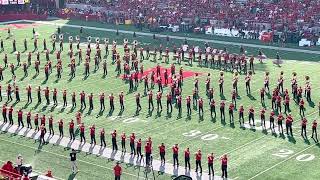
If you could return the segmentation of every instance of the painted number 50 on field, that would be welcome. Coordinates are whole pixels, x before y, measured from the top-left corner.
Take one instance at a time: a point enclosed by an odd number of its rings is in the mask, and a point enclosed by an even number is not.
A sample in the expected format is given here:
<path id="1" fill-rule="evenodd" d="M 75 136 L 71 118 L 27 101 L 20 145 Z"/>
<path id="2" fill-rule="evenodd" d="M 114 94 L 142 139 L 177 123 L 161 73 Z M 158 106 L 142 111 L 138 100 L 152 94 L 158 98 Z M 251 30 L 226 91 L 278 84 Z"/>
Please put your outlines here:
<path id="1" fill-rule="evenodd" d="M 215 134 L 202 134 L 202 132 L 198 130 L 189 130 L 191 131 L 182 134 L 183 136 L 190 137 L 194 137 L 200 135 L 202 136 L 200 138 L 205 141 L 215 140 L 215 139 L 219 138 L 219 135 Z"/>

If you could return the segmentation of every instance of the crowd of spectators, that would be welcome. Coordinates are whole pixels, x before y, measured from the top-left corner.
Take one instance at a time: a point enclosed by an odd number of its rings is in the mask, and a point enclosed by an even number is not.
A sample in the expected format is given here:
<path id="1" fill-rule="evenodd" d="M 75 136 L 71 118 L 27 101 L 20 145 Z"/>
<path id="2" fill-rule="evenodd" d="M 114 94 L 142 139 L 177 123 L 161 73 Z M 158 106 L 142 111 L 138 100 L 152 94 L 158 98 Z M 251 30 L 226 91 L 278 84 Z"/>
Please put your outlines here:
<path id="1" fill-rule="evenodd" d="M 31 172 L 30 169 L 26 169 L 24 166 L 23 159 L 21 155 L 19 154 L 16 160 L 16 161 L 15 165 L 12 161 L 8 161 L 4 163 L 0 169 L 0 179 L 7 179 L 11 180 L 18 179 L 25 180 L 29 180 L 30 178 L 29 176 Z M 53 171 L 49 170 L 43 175 L 40 175 L 46 177 L 53 178 L 52 172 Z"/>
<path id="2" fill-rule="evenodd" d="M 1 176 L 6 177 L 11 177 L 10 179 L 12 178 L 17 179 L 22 176 L 20 174 L 14 166 L 12 162 L 10 161 L 6 161 L 8 162 L 4 163 L 0 170 L 0 178 Z"/>
<path id="3" fill-rule="evenodd" d="M 212 20 L 223 21 L 223 26 L 227 27 L 236 27 L 248 30 L 256 28 L 255 23 L 269 23 L 273 29 L 276 28 L 294 30 L 301 28 L 301 26 L 308 26 L 310 27 L 319 25 L 320 15 L 320 0 L 201 0 L 197 1 L 191 0 L 116 0 L 118 1 L 110 0 L 66 0 L 67 3 L 85 4 L 100 7 L 104 7 L 104 10 L 108 12 L 107 17 L 116 14 L 119 18 L 119 13 L 123 19 L 129 19 L 135 22 L 140 21 L 142 16 L 144 21 L 145 22 L 163 24 L 179 24 L 186 21 L 186 20 L 193 24 L 200 25 L 202 19 L 208 19 Z"/>

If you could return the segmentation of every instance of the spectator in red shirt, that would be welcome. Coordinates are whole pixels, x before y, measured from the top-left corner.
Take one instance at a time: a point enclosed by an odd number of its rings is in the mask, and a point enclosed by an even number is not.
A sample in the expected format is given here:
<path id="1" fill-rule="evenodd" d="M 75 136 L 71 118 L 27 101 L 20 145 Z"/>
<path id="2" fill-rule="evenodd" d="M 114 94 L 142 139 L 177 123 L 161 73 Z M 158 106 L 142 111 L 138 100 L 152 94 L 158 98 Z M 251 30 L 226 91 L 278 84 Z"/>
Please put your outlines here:
<path id="1" fill-rule="evenodd" d="M 122 172 L 122 167 L 121 167 L 119 162 L 117 162 L 116 167 L 115 165 L 114 170 L 115 180 L 120 180 L 120 179 Z"/>

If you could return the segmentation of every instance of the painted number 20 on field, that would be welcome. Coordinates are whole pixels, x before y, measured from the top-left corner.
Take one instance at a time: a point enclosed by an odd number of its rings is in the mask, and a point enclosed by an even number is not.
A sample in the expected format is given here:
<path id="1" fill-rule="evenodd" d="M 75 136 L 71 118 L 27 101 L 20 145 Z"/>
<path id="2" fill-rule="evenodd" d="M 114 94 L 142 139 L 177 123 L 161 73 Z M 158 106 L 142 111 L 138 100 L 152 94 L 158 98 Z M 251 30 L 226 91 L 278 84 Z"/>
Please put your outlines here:
<path id="1" fill-rule="evenodd" d="M 271 154 L 274 156 L 276 156 L 282 158 L 286 158 L 295 153 L 294 152 L 293 150 L 285 149 L 280 149 L 277 153 Z M 298 161 L 304 162 L 309 161 L 311 161 L 316 157 L 312 154 L 301 154 L 295 157 L 297 158 L 294 158 Z"/>

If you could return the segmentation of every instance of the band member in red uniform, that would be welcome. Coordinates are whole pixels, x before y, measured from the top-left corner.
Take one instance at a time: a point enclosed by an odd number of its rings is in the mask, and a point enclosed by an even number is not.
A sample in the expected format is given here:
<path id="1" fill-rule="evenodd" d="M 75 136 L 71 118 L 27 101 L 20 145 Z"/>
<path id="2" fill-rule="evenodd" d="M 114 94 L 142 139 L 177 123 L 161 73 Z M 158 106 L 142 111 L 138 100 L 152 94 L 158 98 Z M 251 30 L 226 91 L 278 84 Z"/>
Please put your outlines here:
<path id="1" fill-rule="evenodd" d="M 186 99 L 187 107 L 187 115 L 190 116 L 191 114 L 191 97 L 189 96 L 188 95 Z"/>
<path id="2" fill-rule="evenodd" d="M 279 113 L 277 120 L 278 118 L 278 129 L 279 133 L 283 134 L 283 127 L 282 123 L 283 125 L 283 120 L 284 118 L 281 112 L 280 115 Z M 281 127 L 281 132 L 280 130 Z"/>
<path id="3" fill-rule="evenodd" d="M 6 104 L 3 104 L 2 110 L 2 114 L 4 122 L 5 123 L 7 123 L 7 108 Z"/>
<path id="4" fill-rule="evenodd" d="M 24 127 L 23 118 L 23 113 L 21 109 L 17 112 L 18 114 L 18 124 L 19 128 L 20 126 Z"/>
<path id="5" fill-rule="evenodd" d="M 80 125 L 82 121 L 81 114 L 81 113 L 82 112 L 78 111 L 75 116 L 76 118 L 77 125 Z"/>
<path id="6" fill-rule="evenodd" d="M 139 138 L 139 140 L 137 142 L 137 152 L 138 158 L 141 157 L 142 159 L 142 154 L 141 150 L 142 144 L 141 138 Z"/>
<path id="7" fill-rule="evenodd" d="M 177 165 L 177 168 L 179 166 L 179 162 L 178 158 L 179 150 L 178 144 L 176 144 L 172 147 L 173 157 L 173 166 Z"/>
<path id="8" fill-rule="evenodd" d="M 260 93 L 260 100 L 263 106 L 265 103 L 265 88 L 261 88 Z"/>
<path id="9" fill-rule="evenodd" d="M 147 75 L 143 77 L 144 81 L 144 93 L 146 94 L 149 89 L 149 83 L 148 85 L 149 81 L 148 75 Z"/>
<path id="10" fill-rule="evenodd" d="M 122 90 L 121 93 L 120 92 L 119 96 L 120 110 L 123 111 L 124 111 L 124 94 Z"/>
<path id="11" fill-rule="evenodd" d="M 75 140 L 75 136 L 74 127 L 75 125 L 73 120 L 71 120 L 71 122 L 69 124 L 69 130 L 70 140 L 74 140 L 73 141 Z"/>
<path id="12" fill-rule="evenodd" d="M 135 155 L 136 154 L 135 145 L 134 146 L 135 140 L 135 133 L 132 133 L 130 136 L 130 143 L 131 155 L 134 154 Z"/>
<path id="13" fill-rule="evenodd" d="M 291 114 L 289 114 L 286 118 L 286 134 L 289 135 L 289 130 L 290 132 L 291 137 L 293 137 L 292 128 L 293 118 Z"/>
<path id="14" fill-rule="evenodd" d="M 187 147 L 184 152 L 185 162 L 185 167 L 186 171 L 188 167 L 189 171 L 190 171 L 191 167 L 190 166 L 190 152 L 189 147 Z"/>
<path id="15" fill-rule="evenodd" d="M 89 144 L 93 144 L 93 142 L 95 146 L 96 144 L 95 131 L 95 125 L 92 125 L 90 128 L 90 135 L 91 143 Z"/>
<path id="16" fill-rule="evenodd" d="M 288 114 L 286 113 L 290 112 L 290 99 L 289 95 L 286 95 L 284 101 L 285 112 L 283 113 Z"/>
<path id="17" fill-rule="evenodd" d="M 198 90 L 194 89 L 193 92 L 193 106 L 196 107 L 197 107 L 198 97 L 199 97 L 198 92 Z"/>
<path id="18" fill-rule="evenodd" d="M 151 144 L 147 141 L 146 145 L 145 146 L 145 151 L 146 161 L 146 165 L 147 167 L 151 165 L 151 160 L 152 148 Z"/>
<path id="19" fill-rule="evenodd" d="M 135 94 L 136 104 L 136 113 L 138 113 L 142 108 L 141 109 L 140 97 L 141 99 L 140 93 L 136 93 L 138 94 Z"/>
<path id="20" fill-rule="evenodd" d="M 106 147 L 105 136 L 105 131 L 103 127 L 100 131 L 100 146 L 102 146 Z"/>
<path id="21" fill-rule="evenodd" d="M 116 138 L 117 136 L 117 132 L 115 129 L 112 133 L 111 131 L 112 143 L 112 147 L 113 151 L 117 151 L 118 149 Z"/>
<path id="22" fill-rule="evenodd" d="M 281 98 L 280 93 L 276 98 L 276 110 L 277 112 L 281 112 L 281 111 L 282 107 L 281 109 L 282 104 L 281 106 L 282 96 Z"/>
<path id="23" fill-rule="evenodd" d="M 303 99 L 301 97 L 301 100 L 299 102 L 299 110 L 300 116 L 304 117 L 306 115 L 304 113 L 305 109 L 304 104 L 305 104 Z"/>
<path id="24" fill-rule="evenodd" d="M 178 114 L 180 118 L 181 117 L 182 109 L 182 97 L 183 96 L 179 95 L 176 100 L 178 110 Z"/>
<path id="25" fill-rule="evenodd" d="M 8 111 L 8 117 L 10 126 L 11 125 L 13 125 L 13 117 L 12 119 L 13 111 L 13 106 L 11 105 Z"/>
<path id="26" fill-rule="evenodd" d="M 12 101 L 12 94 L 11 96 L 12 92 L 12 89 L 11 84 L 8 84 L 7 89 L 7 103 Z"/>
<path id="27" fill-rule="evenodd" d="M 164 143 L 160 143 L 162 144 L 158 146 L 159 150 L 161 163 L 162 165 L 165 164 L 165 153 L 166 149 Z"/>
<path id="28" fill-rule="evenodd" d="M 153 100 L 153 93 L 151 89 L 148 93 L 148 106 L 149 112 L 151 108 L 153 110 L 154 109 Z"/>
<path id="29" fill-rule="evenodd" d="M 202 117 L 203 115 L 203 100 L 201 97 L 198 101 L 199 115 L 199 117 Z"/>
<path id="30" fill-rule="evenodd" d="M 41 99 L 41 91 L 42 91 L 40 86 L 38 86 L 37 91 L 37 96 L 38 102 L 36 103 L 40 104 L 42 102 Z"/>
<path id="31" fill-rule="evenodd" d="M 227 178 L 227 170 L 228 158 L 226 154 L 224 154 L 220 159 L 221 163 L 221 167 L 222 173 L 221 178 Z"/>
<path id="32" fill-rule="evenodd" d="M 233 89 L 231 93 L 232 102 L 233 104 L 234 102 L 235 108 L 237 103 L 236 100 L 238 95 L 237 94 L 235 89 Z"/>
<path id="33" fill-rule="evenodd" d="M 167 114 L 171 114 L 172 112 L 172 96 L 170 92 L 169 93 L 168 92 L 166 96 L 167 98 Z"/>
<path id="34" fill-rule="evenodd" d="M 53 93 L 53 101 L 55 106 L 59 105 L 58 104 L 57 97 L 57 93 L 58 93 L 56 88 L 54 88 Z"/>
<path id="35" fill-rule="evenodd" d="M 83 108 L 86 109 L 85 95 L 85 93 L 83 90 L 80 94 L 80 99 L 81 105 L 80 109 L 82 110 Z"/>
<path id="36" fill-rule="evenodd" d="M 234 114 L 233 116 L 234 109 L 235 107 L 233 103 L 230 103 L 229 108 L 229 112 L 230 124 L 233 124 L 234 122 Z"/>
<path id="37" fill-rule="evenodd" d="M 32 103 L 31 89 L 32 91 L 31 85 L 28 85 L 27 89 L 26 87 L 28 99 L 27 104 Z"/>
<path id="38" fill-rule="evenodd" d="M 250 71 L 249 71 L 245 78 L 246 89 L 247 95 L 251 93 L 250 83 L 251 81 L 252 76 L 252 72 Z"/>
<path id="39" fill-rule="evenodd" d="M 213 166 L 214 156 L 212 152 L 210 155 L 209 153 L 207 157 L 208 161 L 208 167 L 209 171 L 208 175 L 210 176 L 212 171 L 212 176 L 214 176 L 214 171 Z"/>
<path id="40" fill-rule="evenodd" d="M 114 97 L 112 92 L 109 96 L 110 112 L 111 111 L 115 110 L 114 109 Z"/>
<path id="41" fill-rule="evenodd" d="M 162 101 L 161 103 L 162 93 L 159 91 L 158 90 L 157 97 L 157 109 L 158 113 L 160 111 L 162 111 Z"/>
<path id="42" fill-rule="evenodd" d="M 220 111 L 221 121 L 225 121 L 225 103 L 223 99 L 220 103 Z"/>
<path id="43" fill-rule="evenodd" d="M 99 100 L 100 98 L 100 112 L 103 112 L 105 109 L 105 102 L 104 104 L 105 98 L 105 94 L 102 92 L 100 95 Z M 92 92 L 89 96 L 89 102 L 90 106 L 89 109 L 92 110 L 93 108 L 93 96 Z"/>
<path id="44" fill-rule="evenodd" d="M 79 126 L 80 130 L 80 141 L 82 145 L 82 142 L 86 143 L 85 132 L 85 128 L 84 123 L 81 123 L 80 128 Z"/>
<path id="45" fill-rule="evenodd" d="M 282 71 L 281 70 L 280 75 L 278 79 L 278 89 L 280 92 L 280 88 L 282 93 L 283 95 L 283 92 L 284 88 L 283 90 L 284 76 L 283 78 L 284 72 Z"/>
<path id="46" fill-rule="evenodd" d="M 50 135 L 54 135 L 53 124 L 53 118 L 51 115 L 49 118 L 49 131 Z"/>
<path id="47" fill-rule="evenodd" d="M 312 124 L 312 134 L 311 138 L 313 138 L 316 142 L 320 142 L 318 141 L 317 128 L 317 122 L 315 119 Z"/>
<path id="48" fill-rule="evenodd" d="M 40 134 L 39 138 L 40 144 L 45 144 L 45 140 L 44 137 L 46 133 L 46 129 L 44 125 L 41 125 L 40 128 Z"/>
<path id="49" fill-rule="evenodd" d="M 306 139 L 307 139 L 306 129 L 307 123 L 307 119 L 304 117 L 301 122 L 301 136 Z"/>
<path id="50" fill-rule="evenodd" d="M 19 87 L 17 86 L 16 85 L 15 90 L 16 102 L 20 102 L 20 98 Z"/>
<path id="51" fill-rule="evenodd" d="M 35 130 L 39 131 L 39 117 L 38 113 L 34 116 L 34 120 Z"/>
<path id="52" fill-rule="evenodd" d="M 249 123 L 251 126 L 251 119 L 253 123 L 253 126 L 255 126 L 254 115 L 254 109 L 252 106 L 250 107 L 248 113 L 249 111 Z"/>
<path id="53" fill-rule="evenodd" d="M 271 111 L 269 119 L 270 121 L 270 127 L 271 131 L 275 132 L 274 131 L 274 125 L 275 115 L 274 111 Z"/>
<path id="54" fill-rule="evenodd" d="M 126 152 L 126 145 L 125 147 L 126 141 L 126 135 L 124 131 L 121 135 L 121 142 L 122 152 Z"/>
<path id="55" fill-rule="evenodd" d="M 266 109 L 264 108 L 263 107 L 260 111 L 261 126 L 263 129 L 266 129 L 265 120 L 265 115 Z"/>
<path id="56" fill-rule="evenodd" d="M 59 131 L 59 136 L 61 139 L 64 135 L 63 124 L 63 119 L 60 119 L 58 123 Z"/>
<path id="57" fill-rule="evenodd" d="M 50 103 L 49 94 L 50 92 L 49 87 L 46 87 L 46 89 L 44 89 L 45 96 L 47 104 L 48 106 Z"/>
<path id="58" fill-rule="evenodd" d="M 240 105 L 239 112 L 239 120 L 240 126 L 244 126 L 244 109 L 243 105 Z"/>
<path id="59" fill-rule="evenodd" d="M 200 173 L 202 173 L 202 167 L 201 162 L 202 156 L 200 148 L 195 154 L 196 165 L 196 169 L 195 172 L 198 172 L 199 167 L 200 169 Z"/>

